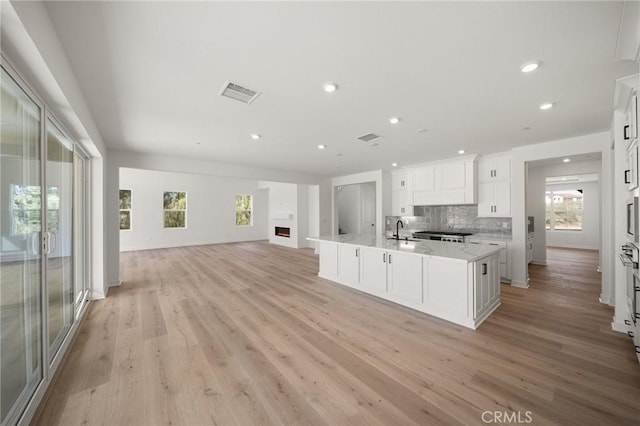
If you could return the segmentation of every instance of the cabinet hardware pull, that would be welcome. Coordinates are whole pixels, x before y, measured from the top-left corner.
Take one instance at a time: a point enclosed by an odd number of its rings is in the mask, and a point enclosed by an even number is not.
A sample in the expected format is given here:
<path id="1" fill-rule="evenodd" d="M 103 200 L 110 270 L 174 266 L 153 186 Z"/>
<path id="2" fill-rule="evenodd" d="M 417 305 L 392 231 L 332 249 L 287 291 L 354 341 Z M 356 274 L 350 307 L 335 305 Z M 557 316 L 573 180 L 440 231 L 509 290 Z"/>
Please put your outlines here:
<path id="1" fill-rule="evenodd" d="M 631 331 L 627 331 L 628 336 L 632 338 L 634 337 L 634 333 Z"/>
<path id="2" fill-rule="evenodd" d="M 640 346 L 635 346 L 635 350 L 637 354 L 638 352 L 640 355 Z"/>
<path id="3" fill-rule="evenodd" d="M 488 264 L 484 263 L 482 265 L 482 275 L 487 275 L 487 265 Z"/>
<path id="4" fill-rule="evenodd" d="M 631 325 L 631 321 L 629 320 L 624 320 L 625 325 Z"/>
<path id="5" fill-rule="evenodd" d="M 388 256 L 388 263 L 390 264 L 393 262 L 391 261 L 392 259 L 391 260 L 392 257 L 390 253 Z"/>
<path id="6" fill-rule="evenodd" d="M 386 253 L 383 253 L 383 263 L 386 263 Z"/>
<path id="7" fill-rule="evenodd" d="M 629 140 L 629 125 L 625 125 L 623 129 L 623 136 L 624 140 Z"/>
<path id="8" fill-rule="evenodd" d="M 358 257 L 359 253 L 358 254 L 359 249 L 356 249 L 355 252 L 355 256 Z"/>
<path id="9" fill-rule="evenodd" d="M 635 317 L 636 319 L 640 319 L 640 313 L 635 313 Z"/>
<path id="10" fill-rule="evenodd" d="M 630 184 L 631 182 L 629 175 L 631 170 L 625 170 L 624 173 L 624 183 L 626 184 Z"/>

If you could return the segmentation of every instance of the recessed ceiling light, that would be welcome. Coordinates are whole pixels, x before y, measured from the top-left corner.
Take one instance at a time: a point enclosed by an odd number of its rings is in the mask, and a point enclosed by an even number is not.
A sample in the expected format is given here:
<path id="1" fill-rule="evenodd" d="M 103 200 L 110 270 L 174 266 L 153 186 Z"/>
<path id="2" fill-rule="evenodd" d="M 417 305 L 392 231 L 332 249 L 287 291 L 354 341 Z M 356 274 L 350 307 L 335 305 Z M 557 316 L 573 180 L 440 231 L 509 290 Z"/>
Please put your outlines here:
<path id="1" fill-rule="evenodd" d="M 398 165 L 398 164 L 394 162 L 393 164 L 392 162 L 392 167 L 397 167 Z"/>
<path id="2" fill-rule="evenodd" d="M 554 105 L 553 103 L 549 102 L 539 105 L 541 106 L 538 107 L 542 110 L 547 110 L 553 107 Z"/>
<path id="3" fill-rule="evenodd" d="M 340 157 L 344 155 L 341 153 L 336 154 L 337 157 Z"/>
<path id="4" fill-rule="evenodd" d="M 562 160 L 564 161 L 562 162 L 567 163 L 571 161 L 569 158 L 566 158 Z"/>
<path id="5" fill-rule="evenodd" d="M 421 128 L 417 130 L 417 133 L 425 133 L 429 130 L 425 128 Z"/>
<path id="6" fill-rule="evenodd" d="M 390 123 L 393 124 L 397 124 L 402 120 L 398 117 L 391 117 L 389 120 Z"/>
<path id="7" fill-rule="evenodd" d="M 534 71 L 539 68 L 542 63 L 542 61 L 537 60 L 535 61 L 527 62 L 521 66 L 521 71 L 524 73 L 529 73 Z"/>
<path id="8" fill-rule="evenodd" d="M 462 149 L 460 150 L 458 150 L 458 154 L 464 154 L 466 151 Z"/>
<path id="9" fill-rule="evenodd" d="M 338 89 L 338 85 L 334 83 L 326 83 L 323 87 L 326 93 L 332 93 L 334 92 Z"/>
<path id="10" fill-rule="evenodd" d="M 261 138 L 262 137 L 258 134 L 252 134 L 250 135 L 252 139 L 257 140 Z"/>
<path id="11" fill-rule="evenodd" d="M 326 145 L 322 144 L 321 144 L 316 147 L 320 150 L 324 150 L 326 147 Z"/>

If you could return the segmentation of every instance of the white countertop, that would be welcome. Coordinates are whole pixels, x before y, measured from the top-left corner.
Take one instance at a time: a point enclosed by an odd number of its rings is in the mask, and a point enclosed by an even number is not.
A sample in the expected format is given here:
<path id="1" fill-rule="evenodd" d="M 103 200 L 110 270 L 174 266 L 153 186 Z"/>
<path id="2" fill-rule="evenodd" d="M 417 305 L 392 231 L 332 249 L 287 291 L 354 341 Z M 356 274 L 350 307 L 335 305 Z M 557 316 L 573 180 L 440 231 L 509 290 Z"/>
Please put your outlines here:
<path id="1" fill-rule="evenodd" d="M 312 237 L 308 237 L 307 240 L 314 241 L 322 241 L 342 243 L 368 247 L 414 253 L 424 255 L 461 260 L 471 262 L 488 255 L 499 252 L 502 248 L 488 245 L 423 240 L 419 241 L 410 241 L 390 239 L 384 237 L 372 235 L 352 234 L 345 234 L 343 235 Z"/>
<path id="2" fill-rule="evenodd" d="M 507 236 L 503 234 L 493 233 L 475 233 L 471 235 L 470 234 L 469 238 L 474 239 L 497 240 L 504 241 L 511 241 L 512 239 L 511 235 Z"/>

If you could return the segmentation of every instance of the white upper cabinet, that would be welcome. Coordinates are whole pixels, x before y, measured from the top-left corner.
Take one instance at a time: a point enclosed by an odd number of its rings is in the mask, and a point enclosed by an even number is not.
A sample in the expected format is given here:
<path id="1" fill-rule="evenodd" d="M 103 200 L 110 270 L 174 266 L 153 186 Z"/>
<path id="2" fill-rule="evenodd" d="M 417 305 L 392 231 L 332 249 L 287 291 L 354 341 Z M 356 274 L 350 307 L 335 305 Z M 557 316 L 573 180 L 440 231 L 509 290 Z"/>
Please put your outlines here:
<path id="1" fill-rule="evenodd" d="M 412 174 L 411 185 L 413 197 L 412 205 L 436 205 L 459 204 L 476 204 L 476 181 L 475 177 L 476 169 L 475 156 L 466 158 L 427 164 L 411 168 L 410 173 Z"/>
<path id="2" fill-rule="evenodd" d="M 502 154 L 500 155 L 483 156 L 478 162 L 478 216 L 483 217 L 511 217 L 511 161 L 510 156 Z"/>
<path id="3" fill-rule="evenodd" d="M 478 182 L 489 182 L 503 180 L 511 180 L 511 161 L 509 157 L 500 157 L 486 158 L 482 157 L 478 163 Z"/>
<path id="4" fill-rule="evenodd" d="M 392 196 L 392 216 L 412 216 L 413 213 L 411 182 L 411 174 L 409 170 L 401 169 L 392 172 L 391 176 Z"/>

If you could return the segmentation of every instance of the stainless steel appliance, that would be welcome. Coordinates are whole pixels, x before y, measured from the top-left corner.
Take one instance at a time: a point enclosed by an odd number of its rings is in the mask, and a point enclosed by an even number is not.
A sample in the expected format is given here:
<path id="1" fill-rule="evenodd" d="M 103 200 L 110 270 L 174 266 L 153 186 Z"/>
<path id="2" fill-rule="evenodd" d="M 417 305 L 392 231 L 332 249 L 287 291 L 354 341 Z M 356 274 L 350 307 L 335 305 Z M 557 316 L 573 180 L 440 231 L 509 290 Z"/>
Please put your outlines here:
<path id="1" fill-rule="evenodd" d="M 626 206 L 626 231 L 628 240 L 637 244 L 640 242 L 639 211 L 639 197 L 632 197 L 627 201 Z"/>
<path id="2" fill-rule="evenodd" d="M 531 234 L 535 232 L 534 229 L 534 217 L 532 216 L 528 216 L 527 221 L 528 234 Z"/>
<path id="3" fill-rule="evenodd" d="M 463 243 L 464 241 L 464 236 L 474 235 L 470 233 L 459 232 L 443 231 L 419 231 L 412 234 L 414 238 L 421 239 L 450 242 Z"/>

